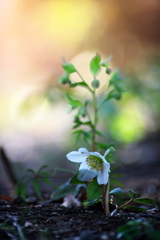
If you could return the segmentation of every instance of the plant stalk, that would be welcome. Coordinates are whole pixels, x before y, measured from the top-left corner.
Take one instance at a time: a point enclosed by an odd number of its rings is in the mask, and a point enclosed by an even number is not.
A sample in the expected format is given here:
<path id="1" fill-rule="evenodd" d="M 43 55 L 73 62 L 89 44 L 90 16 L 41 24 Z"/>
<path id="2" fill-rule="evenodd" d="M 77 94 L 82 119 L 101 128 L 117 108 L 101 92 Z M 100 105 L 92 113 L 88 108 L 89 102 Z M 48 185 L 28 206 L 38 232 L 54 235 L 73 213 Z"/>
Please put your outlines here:
<path id="1" fill-rule="evenodd" d="M 94 116 L 93 117 L 92 132 L 91 148 L 91 151 L 94 151 L 92 152 L 96 151 L 96 128 L 98 116 L 97 115 L 98 110 L 97 107 L 96 98 L 95 89 L 92 93 L 92 100 L 93 112 Z"/>
<path id="2" fill-rule="evenodd" d="M 103 196 L 102 194 L 103 207 L 106 215 L 107 216 L 109 217 L 110 216 L 109 205 L 109 195 L 110 183 L 108 179 L 108 183 L 105 185 L 103 185 L 103 194 L 102 192 Z"/>

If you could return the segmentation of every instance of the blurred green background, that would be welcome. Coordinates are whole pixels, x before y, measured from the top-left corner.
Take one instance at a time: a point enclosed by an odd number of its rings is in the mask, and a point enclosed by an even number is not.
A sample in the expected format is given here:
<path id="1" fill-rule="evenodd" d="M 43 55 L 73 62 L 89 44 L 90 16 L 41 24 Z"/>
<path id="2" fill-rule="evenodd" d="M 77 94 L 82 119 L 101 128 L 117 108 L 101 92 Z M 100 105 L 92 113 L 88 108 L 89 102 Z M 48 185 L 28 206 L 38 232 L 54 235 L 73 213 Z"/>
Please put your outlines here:
<path id="1" fill-rule="evenodd" d="M 114 143 L 117 149 L 117 155 L 122 159 L 122 163 L 129 164 L 136 162 L 141 162 L 141 170 L 147 163 L 159 166 L 160 140 L 159 134 L 160 130 L 160 96 L 159 92 L 160 86 L 160 33 L 159 29 L 160 19 L 160 2 L 156 0 L 127 1 L 123 0 L 84 0 L 80 1 L 68 0 L 7 0 L 0 3 L 0 85 L 0 143 L 4 148 L 12 163 L 14 172 L 18 178 L 23 174 L 25 169 L 29 167 L 35 169 L 44 164 L 48 164 L 51 172 L 57 166 L 75 170 L 73 165 L 66 160 L 65 156 L 68 151 L 77 149 L 81 143 L 75 146 L 74 140 L 71 134 L 72 124 L 72 115 L 67 113 L 69 108 L 65 98 L 66 88 L 62 88 L 57 82 L 59 77 L 63 74 L 61 57 L 64 57 L 75 65 L 86 79 L 91 80 L 91 76 L 89 72 L 89 62 L 96 52 L 100 53 L 103 59 L 107 58 L 112 54 L 112 69 L 119 68 L 124 80 L 124 85 L 127 91 L 119 102 L 112 101 L 103 106 L 101 113 L 101 127 L 106 133 L 105 141 Z M 69 178 L 63 171 L 57 174 L 56 182 L 60 183 Z M 7 177 L 1 162 L 2 180 L 6 185 Z M 159 175 L 158 166 L 156 170 L 145 172 L 144 176 L 151 173 L 154 177 Z M 102 75 L 102 83 L 107 80 Z"/>

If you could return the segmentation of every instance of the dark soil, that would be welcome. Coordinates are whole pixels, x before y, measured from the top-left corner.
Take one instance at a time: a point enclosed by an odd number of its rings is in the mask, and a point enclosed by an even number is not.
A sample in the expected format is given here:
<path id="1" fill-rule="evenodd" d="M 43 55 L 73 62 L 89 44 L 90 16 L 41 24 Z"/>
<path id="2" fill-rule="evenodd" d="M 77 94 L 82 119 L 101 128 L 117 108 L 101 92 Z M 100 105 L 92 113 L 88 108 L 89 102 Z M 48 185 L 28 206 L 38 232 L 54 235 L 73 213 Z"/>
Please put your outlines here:
<path id="1" fill-rule="evenodd" d="M 151 221 L 154 231 L 157 230 L 160 225 L 160 213 L 152 214 L 146 214 L 126 213 L 122 212 L 115 216 L 111 217 L 106 217 L 100 204 L 91 208 L 78 207 L 74 207 L 68 208 L 64 207 L 59 203 L 51 203 L 47 205 L 22 205 L 18 206 L 17 204 L 11 205 L 0 205 L 0 240 L 51 240 L 55 239 L 68 240 L 91 240 L 89 239 L 98 240 L 117 239 L 117 228 L 130 220 L 136 219 L 140 219 L 147 220 Z M 134 239 L 151 239 L 141 233 L 139 238 Z"/>

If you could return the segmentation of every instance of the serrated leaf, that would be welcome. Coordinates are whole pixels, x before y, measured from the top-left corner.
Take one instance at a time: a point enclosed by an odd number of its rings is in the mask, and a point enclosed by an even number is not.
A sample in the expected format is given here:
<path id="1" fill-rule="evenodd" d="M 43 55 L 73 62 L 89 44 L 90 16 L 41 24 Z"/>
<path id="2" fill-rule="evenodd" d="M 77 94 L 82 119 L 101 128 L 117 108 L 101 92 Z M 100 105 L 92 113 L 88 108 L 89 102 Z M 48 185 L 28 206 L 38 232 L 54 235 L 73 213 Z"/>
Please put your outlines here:
<path id="1" fill-rule="evenodd" d="M 144 208 L 143 208 L 131 205 L 127 205 L 126 207 L 125 205 L 125 209 L 127 209 L 138 212 L 144 211 L 148 211 Z"/>
<path id="2" fill-rule="evenodd" d="M 91 73 L 94 77 L 97 76 L 100 71 L 100 67 L 101 69 L 100 64 L 101 58 L 99 54 L 98 53 L 95 57 L 94 56 L 90 62 L 90 71 Z"/>
<path id="3" fill-rule="evenodd" d="M 139 195 L 137 193 L 132 190 L 128 190 L 128 193 L 131 199 L 133 199 L 137 197 Z"/>
<path id="4" fill-rule="evenodd" d="M 40 186 L 37 178 L 35 178 L 34 177 L 33 182 L 34 189 L 39 198 L 41 198 L 41 195 Z"/>
<path id="5" fill-rule="evenodd" d="M 120 188 L 116 188 L 112 190 L 111 189 L 110 194 L 115 195 L 113 194 L 118 194 L 122 193 L 122 189 Z"/>
<path id="6" fill-rule="evenodd" d="M 155 203 L 153 199 L 147 198 L 138 198 L 134 199 L 134 202 L 141 203 L 141 204 L 145 204 L 154 205 Z"/>
<path id="7" fill-rule="evenodd" d="M 91 182 L 89 184 L 87 190 L 87 198 L 89 201 L 93 201 L 93 200 L 97 199 L 102 196 L 102 186 L 97 183 L 97 179 L 96 178 Z"/>
<path id="8" fill-rule="evenodd" d="M 66 64 L 62 65 L 64 70 L 69 74 L 76 72 L 77 72 L 77 70 L 73 64 L 69 63 L 64 63 Z"/>

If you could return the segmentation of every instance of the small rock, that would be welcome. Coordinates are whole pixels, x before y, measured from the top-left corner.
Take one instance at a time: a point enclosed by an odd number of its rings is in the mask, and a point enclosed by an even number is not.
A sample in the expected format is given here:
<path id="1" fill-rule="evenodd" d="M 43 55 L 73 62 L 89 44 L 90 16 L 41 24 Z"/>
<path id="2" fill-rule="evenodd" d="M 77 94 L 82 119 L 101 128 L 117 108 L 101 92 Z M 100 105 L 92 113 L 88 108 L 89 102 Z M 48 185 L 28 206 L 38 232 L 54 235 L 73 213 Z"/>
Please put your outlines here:
<path id="1" fill-rule="evenodd" d="M 0 205 L 7 205 L 8 203 L 6 200 L 2 199 L 0 199 Z"/>
<path id="2" fill-rule="evenodd" d="M 27 203 L 32 204 L 37 202 L 37 201 L 36 197 L 32 196 L 31 196 L 27 198 L 26 201 Z"/>
<path id="3" fill-rule="evenodd" d="M 100 238 L 102 240 L 109 240 L 109 238 L 107 234 L 102 234 Z"/>

